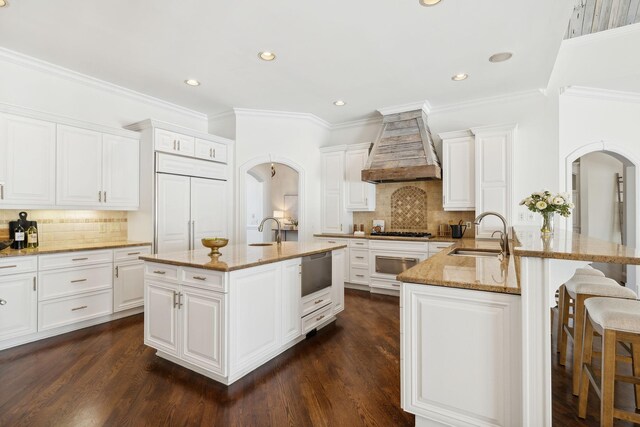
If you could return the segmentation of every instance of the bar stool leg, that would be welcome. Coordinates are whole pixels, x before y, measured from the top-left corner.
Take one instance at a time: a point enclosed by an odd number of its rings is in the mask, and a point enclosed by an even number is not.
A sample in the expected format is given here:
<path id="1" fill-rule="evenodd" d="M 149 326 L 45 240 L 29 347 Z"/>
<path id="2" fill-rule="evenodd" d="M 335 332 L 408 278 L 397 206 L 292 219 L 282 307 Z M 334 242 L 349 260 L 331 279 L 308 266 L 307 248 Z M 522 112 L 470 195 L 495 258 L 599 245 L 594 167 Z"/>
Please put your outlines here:
<path id="1" fill-rule="evenodd" d="M 559 345 L 560 347 L 560 355 L 559 364 L 564 367 L 566 364 L 567 340 L 568 342 L 567 332 L 565 328 L 569 328 L 569 317 L 570 297 L 563 284 L 562 313 L 559 320 L 561 321 L 561 328 Z"/>
<path id="2" fill-rule="evenodd" d="M 573 365 L 572 369 L 573 373 L 572 382 L 573 383 L 572 392 L 574 396 L 578 396 L 579 392 L 580 381 L 582 368 L 581 363 L 582 344 L 583 340 L 584 316 L 585 311 L 584 307 L 585 295 L 577 294 L 574 303 L 573 342 L 574 340 L 573 349 Z"/>
<path id="3" fill-rule="evenodd" d="M 558 292 L 558 308 L 556 341 L 556 352 L 561 352 L 561 337 L 563 329 L 563 321 L 564 299 L 565 288 L 564 284 L 559 287 Z"/>
<path id="4" fill-rule="evenodd" d="M 614 394 L 616 370 L 616 332 L 605 328 L 603 337 L 602 360 L 601 393 L 601 426 L 606 427 L 613 427 L 614 417 L 613 419 L 614 405 Z"/>
<path id="5" fill-rule="evenodd" d="M 633 375 L 636 377 L 640 377 L 640 344 L 636 343 L 632 343 L 632 355 Z M 640 384 L 636 384 L 634 387 L 635 395 L 636 409 L 640 410 Z"/>
<path id="6" fill-rule="evenodd" d="M 580 382 L 579 405 L 579 417 L 585 419 L 587 412 L 588 397 L 590 384 L 590 380 L 588 374 L 587 366 L 590 367 L 592 362 L 593 349 L 592 348 L 593 344 L 594 328 L 588 315 L 585 318 L 585 327 L 582 360 L 582 373 Z"/>

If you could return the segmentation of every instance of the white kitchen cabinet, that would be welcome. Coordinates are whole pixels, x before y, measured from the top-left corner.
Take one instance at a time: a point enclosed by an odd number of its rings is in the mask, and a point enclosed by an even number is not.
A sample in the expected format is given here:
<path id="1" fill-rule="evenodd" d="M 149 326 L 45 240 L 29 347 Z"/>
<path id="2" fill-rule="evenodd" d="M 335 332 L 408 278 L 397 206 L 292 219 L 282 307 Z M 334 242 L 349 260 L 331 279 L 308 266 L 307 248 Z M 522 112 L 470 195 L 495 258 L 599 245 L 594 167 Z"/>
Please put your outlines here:
<path id="1" fill-rule="evenodd" d="M 221 375 L 225 375 L 225 356 L 224 333 L 225 327 L 224 323 L 225 317 L 225 294 L 183 285 L 178 296 L 179 322 L 181 326 L 181 358 L 189 362 Z"/>
<path id="2" fill-rule="evenodd" d="M 282 263 L 282 325 L 282 333 L 281 344 L 285 344 L 297 338 L 301 333 L 301 325 L 300 321 L 301 317 L 301 258 L 291 259 Z"/>
<path id="3" fill-rule="evenodd" d="M 375 211 L 376 201 L 376 188 L 374 184 L 362 181 L 361 176 L 361 171 L 365 168 L 368 158 L 371 145 L 369 142 L 364 144 L 348 145 L 345 152 L 345 208 L 350 211 Z"/>
<path id="4" fill-rule="evenodd" d="M 443 133 L 439 135 L 442 138 L 443 166 L 443 207 L 445 211 L 472 211 L 476 209 L 475 198 L 476 189 L 475 186 L 476 179 L 475 170 L 475 139 L 472 133 L 468 131 L 453 132 Z"/>
<path id="5" fill-rule="evenodd" d="M 139 202 L 139 141 L 134 139 L 105 134 L 91 130 L 68 126 L 58 125 L 57 136 L 57 155 L 56 204 L 62 206 L 73 206 L 99 209 L 116 208 L 124 210 L 137 209 Z"/>
<path id="6" fill-rule="evenodd" d="M 137 307 L 144 306 L 144 261 L 139 260 L 139 256 L 150 253 L 150 246 L 142 246 L 140 247 L 130 247 L 114 250 L 113 296 L 114 298 L 113 308 L 114 312 L 122 311 Z"/>
<path id="7" fill-rule="evenodd" d="M 7 114 L 0 114 L 0 208 L 39 206 L 46 207 L 55 205 L 56 129 L 55 123 Z"/>
<path id="8" fill-rule="evenodd" d="M 0 275 L 0 341 L 37 332 L 37 295 L 36 272 L 22 274 Z"/>
<path id="9" fill-rule="evenodd" d="M 520 296 L 472 290 L 404 283 L 402 287 L 400 307 L 401 325 L 401 405 L 404 410 L 416 415 L 416 425 L 505 426 L 522 425 L 522 368 L 521 313 Z M 473 362 L 469 363 L 469 354 L 473 354 Z"/>
<path id="10" fill-rule="evenodd" d="M 336 147 L 321 149 L 321 224 L 322 232 L 327 233 L 338 233 L 345 234 L 349 232 L 348 228 L 352 222 L 352 214 L 346 210 L 344 199 L 345 159 L 344 148 Z"/>
<path id="11" fill-rule="evenodd" d="M 159 151 L 188 156 L 194 156 L 195 152 L 195 139 L 194 137 L 163 129 L 155 128 L 155 150 Z"/>
<path id="12" fill-rule="evenodd" d="M 223 163 L 227 163 L 228 156 L 227 149 L 227 145 L 225 144 L 199 138 L 195 138 L 195 157 L 207 160 L 210 160 Z"/>
<path id="13" fill-rule="evenodd" d="M 512 184 L 513 144 L 517 126 L 511 125 L 507 126 L 490 126 L 471 129 L 475 136 L 475 156 L 476 182 L 475 186 L 476 210 L 478 214 L 489 211 L 497 212 L 504 216 L 509 224 L 513 224 L 512 213 Z M 503 224 L 499 219 L 493 216 L 489 216 L 484 219 L 476 229 L 476 238 L 490 237 L 493 231 L 503 229 Z"/>
<path id="14" fill-rule="evenodd" d="M 223 181 L 160 173 L 157 176 L 157 253 L 195 249 L 201 247 L 200 239 L 204 237 L 227 237 L 227 211 L 220 203 L 227 198 L 227 183 Z"/>
<path id="15" fill-rule="evenodd" d="M 344 249 L 340 249 L 332 252 L 332 291 L 333 313 L 334 315 L 342 312 L 345 308 L 344 287 L 344 283 L 346 279 L 344 275 L 345 267 L 348 263 L 346 259 L 346 253 Z"/>
<path id="16" fill-rule="evenodd" d="M 145 335 L 144 340 L 145 344 L 171 355 L 178 356 L 179 351 L 178 334 L 178 284 L 171 283 L 147 279 L 145 285 L 145 302 L 144 321 Z"/>

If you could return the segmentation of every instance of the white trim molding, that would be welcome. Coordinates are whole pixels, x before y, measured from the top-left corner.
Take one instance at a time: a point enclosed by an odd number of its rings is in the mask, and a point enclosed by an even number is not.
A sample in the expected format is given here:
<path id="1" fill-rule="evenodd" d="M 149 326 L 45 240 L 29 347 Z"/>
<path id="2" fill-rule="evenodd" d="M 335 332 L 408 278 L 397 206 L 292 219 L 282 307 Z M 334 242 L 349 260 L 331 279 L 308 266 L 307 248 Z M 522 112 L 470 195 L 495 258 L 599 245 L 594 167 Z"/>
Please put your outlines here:
<path id="1" fill-rule="evenodd" d="M 331 130 L 331 124 L 315 115 L 310 113 L 291 112 L 270 110 L 266 110 L 242 108 L 234 108 L 233 110 L 237 117 L 241 116 L 256 117 L 278 118 L 297 119 L 307 120 L 328 130 Z"/>
<path id="2" fill-rule="evenodd" d="M 597 88 L 580 86 L 568 86 L 562 91 L 562 95 L 567 96 L 578 97 L 601 100 L 605 100 L 625 102 L 636 103 L 640 103 L 640 93 Z"/>
<path id="3" fill-rule="evenodd" d="M 622 37 L 628 34 L 634 34 L 640 32 L 640 26 L 631 24 L 632 25 L 626 25 L 619 27 L 593 33 L 582 35 L 578 37 L 568 39 L 564 39 L 561 44 L 561 48 L 565 48 L 565 46 L 595 43 L 608 39 Z"/>
<path id="4" fill-rule="evenodd" d="M 540 96 L 541 97 L 546 97 L 546 91 L 542 89 L 533 89 L 520 92 L 514 92 L 501 95 L 475 99 L 463 102 L 446 104 L 439 106 L 435 106 L 431 108 L 431 115 L 445 113 L 449 113 L 471 108 L 481 107 L 489 104 L 516 101 Z"/>
<path id="5" fill-rule="evenodd" d="M 422 109 L 427 116 L 432 111 L 432 107 L 428 100 L 424 100 L 415 102 L 392 106 L 380 108 L 377 111 L 384 116 L 385 115 L 394 114 Z"/>
<path id="6" fill-rule="evenodd" d="M 356 127 L 360 127 L 372 124 L 382 124 L 382 116 L 378 117 L 373 117 L 364 119 L 349 121 L 331 125 L 331 130 L 338 130 Z"/>
<path id="7" fill-rule="evenodd" d="M 207 115 L 197 111 L 145 94 L 99 79 L 60 66 L 14 51 L 0 47 L 0 60 L 13 63 L 33 70 L 40 71 L 94 88 L 124 96 L 130 99 L 166 109 L 194 118 L 201 120 L 207 120 Z"/>

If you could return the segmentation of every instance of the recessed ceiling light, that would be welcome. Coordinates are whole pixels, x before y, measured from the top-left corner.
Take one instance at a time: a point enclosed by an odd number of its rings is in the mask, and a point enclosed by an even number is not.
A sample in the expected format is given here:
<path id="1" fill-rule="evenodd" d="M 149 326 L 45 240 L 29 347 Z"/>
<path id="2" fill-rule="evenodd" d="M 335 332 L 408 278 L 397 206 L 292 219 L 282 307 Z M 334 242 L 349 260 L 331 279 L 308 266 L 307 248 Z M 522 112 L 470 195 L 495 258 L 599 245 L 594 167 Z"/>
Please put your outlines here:
<path id="1" fill-rule="evenodd" d="M 276 57 L 275 53 L 268 51 L 263 51 L 258 53 L 258 57 L 263 60 L 266 61 L 272 61 L 276 59 Z"/>
<path id="2" fill-rule="evenodd" d="M 495 63 L 499 62 L 503 62 L 508 60 L 514 55 L 510 52 L 501 52 L 492 55 L 489 57 L 489 61 Z"/>
<path id="3" fill-rule="evenodd" d="M 335 102 L 334 100 L 334 105 L 338 106 L 342 106 L 346 105 L 346 102 L 342 100 L 336 100 Z"/>
<path id="4" fill-rule="evenodd" d="M 201 84 L 198 80 L 192 79 L 188 79 L 184 81 L 184 83 L 190 86 L 199 86 Z"/>
<path id="5" fill-rule="evenodd" d="M 5 0 L 0 0 L 0 7 L 4 7 L 7 6 L 7 1 Z"/>
<path id="6" fill-rule="evenodd" d="M 468 74 L 464 73 L 458 73 L 451 77 L 452 80 L 455 81 L 460 81 L 464 80 L 468 78 Z"/>
<path id="7" fill-rule="evenodd" d="M 439 3 L 440 3 L 441 0 L 419 0 L 419 3 L 423 6 L 433 6 Z"/>

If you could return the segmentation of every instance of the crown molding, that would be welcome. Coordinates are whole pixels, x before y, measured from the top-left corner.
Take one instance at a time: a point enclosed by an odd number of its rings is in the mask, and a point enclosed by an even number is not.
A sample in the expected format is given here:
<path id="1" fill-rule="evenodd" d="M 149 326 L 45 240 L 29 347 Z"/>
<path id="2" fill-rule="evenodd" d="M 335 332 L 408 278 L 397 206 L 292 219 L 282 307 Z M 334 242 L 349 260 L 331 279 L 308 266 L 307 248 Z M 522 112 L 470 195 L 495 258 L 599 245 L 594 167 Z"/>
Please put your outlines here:
<path id="1" fill-rule="evenodd" d="M 203 113 L 148 95 L 102 80 L 23 54 L 4 48 L 0 47 L 0 60 L 13 63 L 34 70 L 43 72 L 88 86 L 123 96 L 133 100 L 170 110 L 186 116 L 202 120 L 207 120 L 207 115 Z"/>
<path id="2" fill-rule="evenodd" d="M 377 111 L 384 116 L 390 114 L 394 114 L 417 110 L 422 110 L 428 115 L 432 110 L 431 104 L 426 100 L 404 104 L 399 105 L 380 108 Z"/>
<path id="3" fill-rule="evenodd" d="M 360 127 L 372 124 L 382 124 L 382 117 L 373 117 L 369 118 L 344 122 L 331 125 L 331 130 L 340 130 L 355 127 Z"/>
<path id="4" fill-rule="evenodd" d="M 431 111 L 431 115 L 445 113 L 449 113 L 471 108 L 473 108 L 495 103 L 500 103 L 525 99 L 538 96 L 546 96 L 545 92 L 538 89 L 534 89 L 526 91 L 510 93 L 506 94 L 483 98 L 476 99 L 459 103 L 455 103 L 432 107 Z"/>
<path id="5" fill-rule="evenodd" d="M 188 135 L 201 139 L 223 143 L 229 145 L 233 144 L 235 141 L 231 139 L 222 137 L 205 132 L 199 131 L 176 124 L 150 118 L 124 126 L 125 129 L 133 131 L 140 132 L 149 129 L 158 128 Z"/>
<path id="6" fill-rule="evenodd" d="M 640 33 L 640 25 L 631 24 L 615 28 L 579 36 L 574 38 L 564 39 L 561 44 L 561 48 L 568 46 L 596 43 L 605 40 L 624 36 L 632 34 Z"/>
<path id="7" fill-rule="evenodd" d="M 578 86 L 570 86 L 563 89 L 562 94 L 564 96 L 578 97 L 602 100 L 606 100 L 636 103 L 640 103 L 640 93 L 597 88 Z"/>
<path id="8" fill-rule="evenodd" d="M 228 117 L 233 116 L 235 119 L 235 113 L 233 109 L 232 109 L 216 114 L 210 114 L 206 117 L 208 117 L 208 121 L 212 121 L 224 119 Z"/>
<path id="9" fill-rule="evenodd" d="M 302 120 L 307 120 L 330 131 L 331 129 L 331 124 L 315 115 L 310 113 L 288 112 L 282 111 L 266 110 L 242 108 L 234 108 L 233 111 L 237 116 L 260 117 L 275 118 L 282 118 Z"/>

